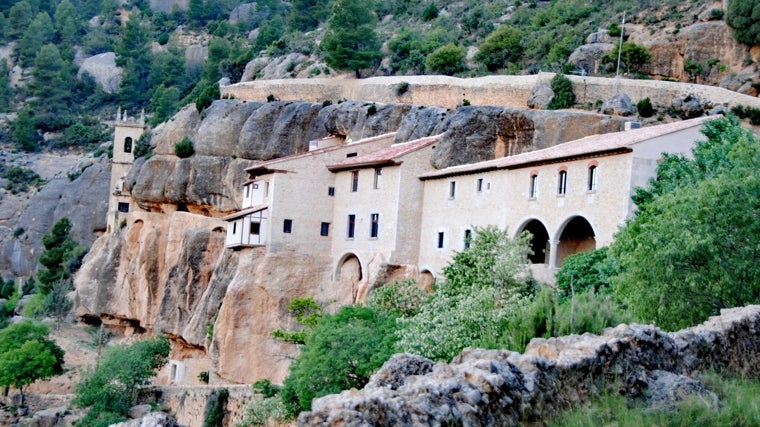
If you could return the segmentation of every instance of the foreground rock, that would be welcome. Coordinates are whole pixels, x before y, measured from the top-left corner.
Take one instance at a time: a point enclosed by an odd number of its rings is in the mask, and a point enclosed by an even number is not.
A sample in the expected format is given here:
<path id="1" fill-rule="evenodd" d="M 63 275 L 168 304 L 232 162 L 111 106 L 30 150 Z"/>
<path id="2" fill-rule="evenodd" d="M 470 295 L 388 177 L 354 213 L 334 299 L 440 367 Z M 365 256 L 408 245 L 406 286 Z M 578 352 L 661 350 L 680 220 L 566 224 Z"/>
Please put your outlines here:
<path id="1" fill-rule="evenodd" d="M 673 333 L 666 333 L 651 325 L 622 325 L 604 331 L 600 336 L 588 334 L 531 341 L 524 354 L 503 350 L 466 349 L 449 364 L 439 363 L 432 367 L 418 360 L 411 364 L 409 355 L 397 355 L 386 363 L 362 391 L 351 390 L 317 399 L 312 403 L 313 411 L 301 414 L 299 426 L 335 425 L 347 426 L 381 425 L 433 425 L 508 426 L 544 420 L 569 407 L 580 404 L 605 391 L 616 391 L 631 397 L 639 397 L 654 392 L 658 405 L 669 405 L 681 395 L 692 393 L 717 404 L 712 394 L 692 380 L 682 376 L 708 369 L 721 369 L 740 374 L 752 373 L 760 360 L 760 305 L 726 310 L 701 325 Z"/>

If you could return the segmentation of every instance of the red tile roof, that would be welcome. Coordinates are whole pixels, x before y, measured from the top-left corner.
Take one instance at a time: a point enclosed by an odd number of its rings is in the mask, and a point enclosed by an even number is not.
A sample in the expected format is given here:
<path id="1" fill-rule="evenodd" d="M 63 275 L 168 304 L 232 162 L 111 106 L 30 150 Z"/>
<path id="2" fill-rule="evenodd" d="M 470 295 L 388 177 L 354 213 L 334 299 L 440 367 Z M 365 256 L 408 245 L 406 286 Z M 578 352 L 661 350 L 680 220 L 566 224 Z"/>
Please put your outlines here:
<path id="1" fill-rule="evenodd" d="M 327 166 L 330 171 L 337 172 L 342 170 L 381 165 L 388 165 L 397 164 L 399 158 L 425 147 L 440 141 L 443 134 L 427 137 L 403 143 L 394 144 L 390 147 L 355 157 L 346 159 L 334 164 Z"/>
<path id="2" fill-rule="evenodd" d="M 582 156 L 588 156 L 630 151 L 631 147 L 638 143 L 679 131 L 702 125 L 706 121 L 716 117 L 700 117 L 698 118 L 654 126 L 612 133 L 594 135 L 539 150 L 472 164 L 456 166 L 424 174 L 419 177 L 425 179 L 438 178 L 486 171 L 498 169 L 511 169 L 531 164 L 544 163 Z"/>

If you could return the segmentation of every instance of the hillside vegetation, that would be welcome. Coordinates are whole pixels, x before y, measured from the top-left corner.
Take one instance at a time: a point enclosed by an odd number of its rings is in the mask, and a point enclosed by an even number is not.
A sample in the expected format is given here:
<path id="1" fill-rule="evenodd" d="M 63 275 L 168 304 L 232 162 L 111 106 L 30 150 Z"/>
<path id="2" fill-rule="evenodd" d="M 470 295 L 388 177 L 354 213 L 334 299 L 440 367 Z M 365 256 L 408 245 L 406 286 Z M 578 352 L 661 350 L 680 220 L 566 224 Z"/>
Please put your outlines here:
<path id="1" fill-rule="evenodd" d="M 194 102 L 200 111 L 218 96 L 217 83 L 222 77 L 236 83 L 247 73 L 246 78 L 331 76 L 345 72 L 367 75 L 447 74 L 461 76 L 548 71 L 577 72 L 577 67 L 568 63 L 568 57 L 591 34 L 603 29 L 613 38 L 620 34 L 619 22 L 625 13 L 626 22 L 646 26 L 653 35 L 667 30 L 675 35 L 679 29 L 695 22 L 706 7 L 719 20 L 726 12 L 717 6 L 714 10 L 703 0 L 683 2 L 564 0 L 547 1 L 493 0 L 446 2 L 431 0 L 386 0 L 356 4 L 343 0 L 262 0 L 257 2 L 192 0 L 184 11 L 171 1 L 155 2 L 152 10 L 148 0 L 133 0 L 121 3 L 114 0 L 14 0 L 0 4 L 0 40 L 6 61 L 0 61 L 0 111 L 12 113 L 12 126 L 0 134 L 0 141 L 11 142 L 24 151 L 74 147 L 92 150 L 110 138 L 101 120 L 111 118 L 118 105 L 136 115 L 144 108 L 154 126 L 169 118 L 180 106 Z M 111 72 L 118 84 L 113 88 L 79 69 L 85 58 L 112 52 L 116 57 Z M 645 49 L 628 41 L 622 52 L 623 67 L 633 75 L 650 59 Z M 727 16 L 743 42 L 751 42 L 752 21 L 734 19 L 751 1 L 732 0 Z M 705 74 L 723 61 L 715 57 L 712 63 L 688 62 L 691 72 Z M 614 51 L 603 62 L 601 73 L 614 73 Z"/>

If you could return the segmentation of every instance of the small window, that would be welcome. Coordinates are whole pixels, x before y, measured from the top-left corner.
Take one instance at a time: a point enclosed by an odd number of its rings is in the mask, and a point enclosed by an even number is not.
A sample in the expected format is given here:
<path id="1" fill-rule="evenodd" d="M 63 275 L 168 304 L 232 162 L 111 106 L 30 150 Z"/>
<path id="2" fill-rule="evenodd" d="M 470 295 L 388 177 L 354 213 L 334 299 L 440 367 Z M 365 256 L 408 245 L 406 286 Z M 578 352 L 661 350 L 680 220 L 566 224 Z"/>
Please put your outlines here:
<path id="1" fill-rule="evenodd" d="M 449 198 L 451 199 L 455 198 L 456 188 L 456 183 L 455 181 L 451 181 L 450 183 L 449 190 Z"/>
<path id="2" fill-rule="evenodd" d="M 478 192 L 482 192 L 483 190 L 483 178 L 478 178 L 476 182 L 476 191 Z"/>
<path id="3" fill-rule="evenodd" d="M 254 183 L 253 185 L 253 189 L 258 189 L 259 187 L 258 183 Z"/>
<path id="4" fill-rule="evenodd" d="M 357 170 L 351 172 L 351 192 L 357 192 L 358 190 L 359 175 L 359 171 Z"/>
<path id="5" fill-rule="evenodd" d="M 285 219 L 283 223 L 283 233 L 291 233 L 292 231 L 292 219 Z"/>
<path id="6" fill-rule="evenodd" d="M 598 172 L 597 174 L 598 169 L 596 165 L 593 165 L 588 168 L 588 179 L 587 190 L 590 191 L 596 191 L 597 187 L 597 178 Z"/>
<path id="7" fill-rule="evenodd" d="M 347 231 L 347 238 L 352 239 L 354 238 L 355 232 L 355 216 L 354 214 L 350 214 L 349 216 L 348 214 Z"/>
<path id="8" fill-rule="evenodd" d="M 260 233 L 261 223 L 259 222 L 251 222 L 250 227 L 250 234 L 255 235 L 259 235 Z"/>
<path id="9" fill-rule="evenodd" d="M 537 196 L 538 186 L 538 175 L 533 173 L 530 177 L 529 196 L 529 198 L 534 198 Z"/>
<path id="10" fill-rule="evenodd" d="M 561 172 L 560 170 L 558 177 L 558 181 L 557 194 L 560 195 L 565 195 L 567 191 L 567 171 L 563 170 Z"/>
<path id="11" fill-rule="evenodd" d="M 373 188 L 375 189 L 379 189 L 381 185 L 382 172 L 382 168 L 376 168 L 375 171 Z"/>
<path id="12" fill-rule="evenodd" d="M 444 242 L 444 232 L 438 232 L 437 247 L 439 248 L 443 248 Z"/>
<path id="13" fill-rule="evenodd" d="M 335 187 L 328 187 L 328 196 L 334 196 L 335 192 Z"/>
<path id="14" fill-rule="evenodd" d="M 247 199 L 250 195 L 250 187 L 248 184 L 245 188 L 245 196 Z"/>
<path id="15" fill-rule="evenodd" d="M 126 137 L 124 143 L 124 152 L 127 153 L 131 153 L 132 149 L 132 145 L 133 141 L 131 137 Z"/>
<path id="16" fill-rule="evenodd" d="M 118 205 L 118 211 L 122 213 L 128 213 L 129 211 L 129 203 L 125 202 L 119 202 Z"/>
<path id="17" fill-rule="evenodd" d="M 470 248 L 472 237 L 472 232 L 470 229 L 466 229 L 464 233 L 464 248 L 466 249 Z"/>
<path id="18" fill-rule="evenodd" d="M 380 214 L 376 213 L 371 214 L 370 234 L 370 238 L 376 238 L 378 237 L 379 227 L 379 215 Z"/>
<path id="19" fill-rule="evenodd" d="M 236 234 L 236 228 L 237 222 L 233 222 L 233 227 L 232 231 L 233 235 Z"/>
<path id="20" fill-rule="evenodd" d="M 328 236 L 329 234 L 329 229 L 330 223 L 324 222 L 322 222 L 321 225 L 320 232 L 320 236 Z"/>
<path id="21" fill-rule="evenodd" d="M 357 157 L 358 153 L 356 152 L 351 152 L 353 153 L 348 153 L 346 154 L 346 158 L 348 158 Z"/>
<path id="22" fill-rule="evenodd" d="M 267 197 L 269 192 L 269 181 L 267 181 L 263 184 L 265 185 L 264 192 L 264 196 Z"/>

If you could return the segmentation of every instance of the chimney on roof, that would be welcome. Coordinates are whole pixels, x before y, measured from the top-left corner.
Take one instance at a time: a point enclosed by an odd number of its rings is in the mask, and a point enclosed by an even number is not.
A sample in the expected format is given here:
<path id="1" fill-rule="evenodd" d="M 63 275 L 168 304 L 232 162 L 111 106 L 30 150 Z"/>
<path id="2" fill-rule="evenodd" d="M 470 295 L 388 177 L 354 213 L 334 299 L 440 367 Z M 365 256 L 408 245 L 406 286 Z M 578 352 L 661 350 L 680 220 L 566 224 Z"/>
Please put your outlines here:
<path id="1" fill-rule="evenodd" d="M 637 121 L 628 121 L 630 122 L 625 122 L 624 126 L 624 130 L 627 131 L 634 129 L 638 129 L 641 128 L 641 123 Z"/>

